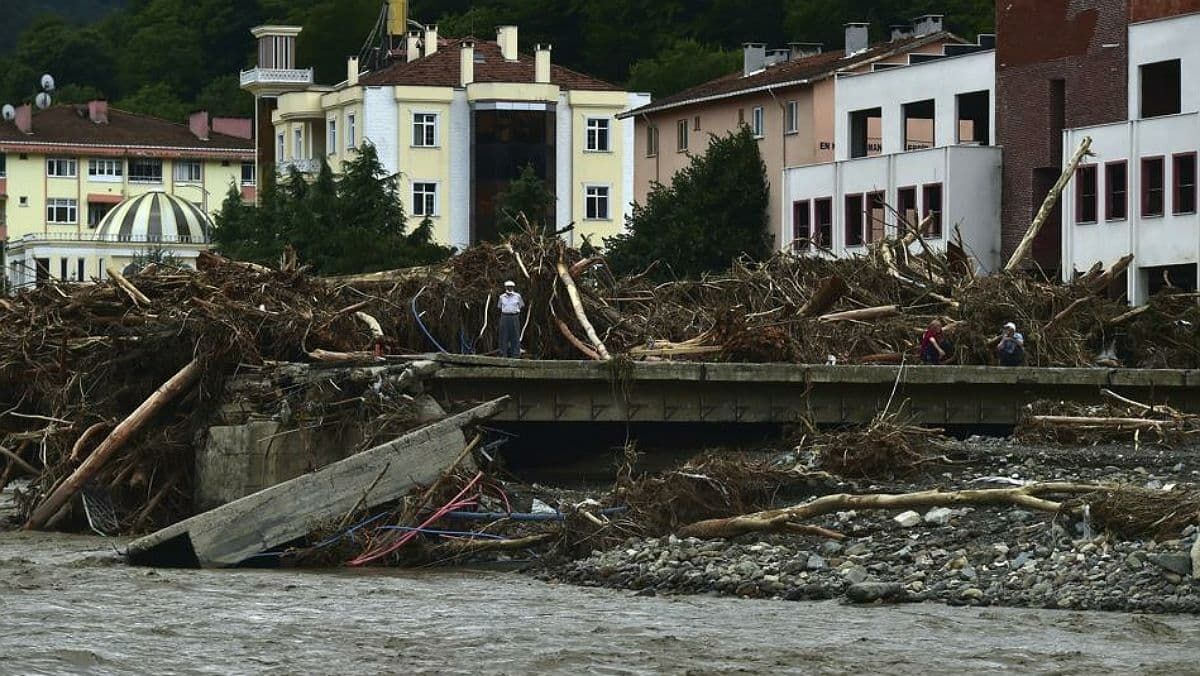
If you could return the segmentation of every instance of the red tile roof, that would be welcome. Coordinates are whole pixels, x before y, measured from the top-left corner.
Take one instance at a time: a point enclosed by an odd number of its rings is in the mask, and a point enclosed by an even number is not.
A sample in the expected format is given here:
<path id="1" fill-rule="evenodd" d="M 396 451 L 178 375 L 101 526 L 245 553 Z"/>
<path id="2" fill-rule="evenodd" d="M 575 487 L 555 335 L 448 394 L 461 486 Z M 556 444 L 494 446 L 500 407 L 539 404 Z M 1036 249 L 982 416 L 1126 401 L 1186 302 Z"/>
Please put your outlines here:
<path id="1" fill-rule="evenodd" d="M 961 38 L 944 31 L 923 36 L 876 44 L 863 51 L 848 57 L 843 50 L 832 51 L 777 64 L 747 76 L 738 71 L 659 99 L 637 109 L 619 114 L 621 118 L 717 99 L 758 91 L 774 86 L 810 82 L 833 76 L 840 71 L 857 68 L 877 60 L 912 51 L 938 41 L 963 42 Z"/>
<path id="2" fill-rule="evenodd" d="M 32 134 L 25 134 L 17 128 L 14 122 L 0 121 L 0 149 L 29 149 L 44 144 L 71 146 L 105 147 L 114 151 L 133 148 L 139 150 L 138 154 L 153 155 L 152 149 L 200 151 L 194 154 L 217 153 L 224 155 L 235 154 L 239 151 L 253 155 L 255 147 L 254 141 L 211 132 L 207 141 L 197 138 L 190 130 L 188 124 L 176 123 L 154 117 L 108 108 L 108 124 L 96 124 L 89 118 L 87 105 L 58 105 L 43 111 L 33 111 Z"/>
<path id="3" fill-rule="evenodd" d="M 400 61 L 359 78 L 360 85 L 390 85 L 457 87 L 461 85 L 460 72 L 461 44 L 469 38 L 439 42 L 439 51 L 411 62 Z M 495 42 L 475 42 L 474 82 L 505 82 L 534 83 L 535 57 L 520 53 L 516 62 L 504 59 L 499 45 Z M 620 87 L 564 67 L 551 64 L 551 83 L 568 90 L 621 91 Z"/>

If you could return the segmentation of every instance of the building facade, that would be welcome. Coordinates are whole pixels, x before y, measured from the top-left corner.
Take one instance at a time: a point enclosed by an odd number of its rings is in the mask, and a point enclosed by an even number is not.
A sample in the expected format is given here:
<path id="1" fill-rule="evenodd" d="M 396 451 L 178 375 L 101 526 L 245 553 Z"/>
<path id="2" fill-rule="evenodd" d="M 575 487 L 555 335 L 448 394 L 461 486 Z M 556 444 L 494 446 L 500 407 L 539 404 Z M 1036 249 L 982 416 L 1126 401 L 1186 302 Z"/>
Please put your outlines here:
<path id="1" fill-rule="evenodd" d="M 1068 128 L 1063 134 L 1060 163 L 1065 163 L 1084 136 L 1092 138 L 1092 157 L 1084 159 L 1060 199 L 1062 218 L 1061 267 L 1066 278 L 1097 263 L 1107 266 L 1129 253 L 1135 257 L 1118 292 L 1138 304 L 1166 285 L 1195 291 L 1200 260 L 1200 218 L 1197 214 L 1197 153 L 1200 149 L 1200 91 L 1187 84 L 1200 75 L 1200 47 L 1193 37 L 1200 28 L 1200 3 L 1192 3 L 1192 14 L 1177 3 L 1157 3 L 1166 9 L 1158 15 L 1144 3 L 1133 3 L 1125 41 L 1127 56 L 1121 85 L 1113 87 L 1125 93 L 1121 121 Z"/>
<path id="2" fill-rule="evenodd" d="M 218 209 L 231 186 L 253 199 L 255 188 L 255 164 L 250 120 L 209 117 L 207 113 L 196 113 L 184 124 L 112 109 L 102 100 L 82 105 L 59 105 L 40 112 L 23 105 L 12 122 L 0 122 L 0 237 L 4 238 L 9 282 L 15 285 L 38 279 L 81 281 L 103 276 L 102 256 L 91 252 L 105 215 L 124 201 L 154 191 L 183 199 L 209 219 Z M 172 242 L 161 239 L 123 242 L 146 249 L 171 246 Z M 14 272 L 13 262 L 26 261 L 33 268 Z"/>
<path id="3" fill-rule="evenodd" d="M 497 214 L 500 193 L 529 166 L 555 196 L 553 212 L 542 218 L 558 228 L 575 225 L 565 236 L 578 244 L 584 236 L 596 243 L 622 231 L 634 197 L 634 123 L 616 119 L 619 112 L 642 105 L 648 98 L 551 63 L 551 46 L 538 45 L 532 55 L 520 53 L 517 26 L 500 26 L 495 41 L 438 38 L 436 26 L 406 35 L 403 56 L 373 72 L 360 72 L 357 59 L 349 59 L 346 81 L 331 87 L 310 86 L 273 96 L 269 151 L 278 172 L 314 173 L 327 161 L 336 172 L 365 142 L 374 145 L 387 172 L 399 177 L 403 203 L 411 221 L 431 219 L 437 241 L 459 247 L 496 237 L 505 217 Z M 243 83 L 262 77 L 243 74 Z"/>
<path id="4" fill-rule="evenodd" d="M 994 146 L 994 39 L 982 35 L 977 45 L 945 45 L 941 55 L 911 54 L 907 64 L 879 64 L 869 71 L 837 76 L 834 121 L 835 161 L 788 168 L 783 173 L 780 210 L 785 220 L 780 249 L 840 256 L 862 253 L 871 242 L 902 235 L 925 221 L 921 237 L 930 249 L 941 250 L 957 235 L 982 270 L 994 269 L 998 264 L 1001 150 Z"/>
<path id="5" fill-rule="evenodd" d="M 781 204 L 779 185 L 785 167 L 834 161 L 837 151 L 835 120 L 838 73 L 870 72 L 873 68 L 908 64 L 910 55 L 941 56 L 943 45 L 961 43 L 962 39 L 942 30 L 942 18 L 933 14 L 916 20 L 912 26 L 894 27 L 890 41 L 870 44 L 867 24 L 847 24 L 844 50 L 825 51 L 820 44 L 792 43 L 788 49 L 768 50 L 762 43 L 745 44 L 742 70 L 622 113 L 619 117 L 636 121 L 635 198 L 642 203 L 655 183 L 669 185 L 675 173 L 689 164 L 693 154 L 704 153 L 709 135 L 723 135 L 748 125 L 759 140 L 774 204 Z M 769 213 L 769 228 L 777 244 L 790 241 L 787 210 L 773 206 Z M 872 126 L 871 131 L 878 152 L 878 126 Z"/>

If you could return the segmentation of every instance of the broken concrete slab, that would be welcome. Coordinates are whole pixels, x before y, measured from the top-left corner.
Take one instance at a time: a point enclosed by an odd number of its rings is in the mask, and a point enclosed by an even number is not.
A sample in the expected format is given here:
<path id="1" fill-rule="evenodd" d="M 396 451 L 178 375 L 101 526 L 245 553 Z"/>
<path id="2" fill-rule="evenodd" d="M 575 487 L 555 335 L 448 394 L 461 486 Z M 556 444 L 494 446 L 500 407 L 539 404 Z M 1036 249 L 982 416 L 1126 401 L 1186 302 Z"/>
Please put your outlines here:
<path id="1" fill-rule="evenodd" d="M 399 498 L 418 485 L 431 483 L 458 456 L 467 443 L 462 429 L 503 409 L 508 397 L 502 397 L 403 435 L 395 440 L 175 524 L 131 543 L 127 553 L 128 562 L 138 565 L 224 567 L 236 565 L 253 556 L 304 536 L 318 525 L 341 519 L 361 502 L 361 508 L 369 508 Z"/>

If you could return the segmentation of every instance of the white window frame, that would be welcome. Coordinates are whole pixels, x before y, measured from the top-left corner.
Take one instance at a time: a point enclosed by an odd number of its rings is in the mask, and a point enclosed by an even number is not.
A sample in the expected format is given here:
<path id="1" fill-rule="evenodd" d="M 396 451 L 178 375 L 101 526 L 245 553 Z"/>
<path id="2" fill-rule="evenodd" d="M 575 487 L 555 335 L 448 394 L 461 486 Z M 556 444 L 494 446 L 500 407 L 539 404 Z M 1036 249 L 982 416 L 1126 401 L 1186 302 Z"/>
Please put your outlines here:
<path id="1" fill-rule="evenodd" d="M 239 178 L 241 185 L 256 185 L 257 171 L 257 166 L 255 162 L 250 162 L 242 161 L 240 168 L 241 173 Z M 250 169 L 250 179 L 246 180 L 246 170 L 248 166 Z"/>
<path id="2" fill-rule="evenodd" d="M 689 140 L 688 136 L 690 132 L 689 122 L 687 119 L 677 120 L 676 126 L 677 128 L 677 152 L 688 152 Z"/>
<path id="3" fill-rule="evenodd" d="M 298 160 L 305 158 L 304 137 L 304 131 L 302 127 L 296 127 L 293 131 L 293 159 Z"/>
<path id="4" fill-rule="evenodd" d="M 752 110 L 752 118 L 751 126 L 753 137 L 760 139 L 765 137 L 765 111 L 763 106 L 755 106 Z"/>
<path id="5" fill-rule="evenodd" d="M 612 207 L 611 203 L 612 197 L 611 185 L 607 184 L 584 184 L 584 220 L 591 221 L 612 221 Z M 604 215 L 590 215 L 592 212 L 592 201 L 596 200 L 597 207 L 603 199 Z M 599 191 L 603 191 L 602 195 Z"/>
<path id="6" fill-rule="evenodd" d="M 277 134 L 277 161 L 282 161 L 285 159 L 286 149 L 286 142 L 285 135 L 282 131 Z"/>
<path id="7" fill-rule="evenodd" d="M 412 216 L 436 218 L 440 215 L 440 185 L 439 181 L 423 180 L 415 180 L 411 182 L 412 210 Z M 429 202 L 432 197 L 432 210 L 426 208 Z M 419 202 L 418 195 L 418 187 L 422 188 Z M 426 190 L 428 186 L 432 186 L 432 191 Z"/>
<path id="8" fill-rule="evenodd" d="M 412 115 L 412 147 L 421 148 L 436 148 L 440 146 L 440 114 L 435 112 L 414 111 Z M 432 142 L 429 142 L 430 131 L 432 135 Z M 418 127 L 421 135 L 418 140 Z"/>
<path id="9" fill-rule="evenodd" d="M 173 181 L 177 183 L 188 184 L 198 184 L 203 182 L 203 163 L 197 159 L 178 159 L 173 162 L 172 173 Z"/>
<path id="10" fill-rule="evenodd" d="M 586 133 L 585 146 L 585 152 L 611 152 L 611 122 L 608 118 L 588 117 L 585 124 Z"/>
<path id="11" fill-rule="evenodd" d="M 352 112 L 347 114 L 347 120 L 346 137 L 347 149 L 352 150 L 357 149 L 356 128 L 356 113 Z"/>
<path id="12" fill-rule="evenodd" d="M 786 118 L 785 125 L 787 134 L 796 134 L 799 130 L 799 116 L 798 101 L 794 100 L 786 101 Z"/>
<path id="13" fill-rule="evenodd" d="M 76 158 L 64 157 L 46 157 L 46 173 L 47 177 L 56 178 L 78 178 L 78 164 Z"/>
<path id="14" fill-rule="evenodd" d="M 161 159 L 153 158 L 129 158 L 126 174 L 129 182 L 133 183 L 150 184 L 163 184 L 163 168 Z M 148 163 L 157 162 L 159 169 L 159 175 L 157 179 L 151 178 L 134 177 L 133 167 L 136 162 L 146 162 Z"/>
<path id="15" fill-rule="evenodd" d="M 647 136 L 646 157 L 656 157 L 659 152 L 659 130 L 657 125 L 650 124 L 646 126 L 647 132 Z"/>
<path id="16" fill-rule="evenodd" d="M 327 133 L 328 137 L 327 146 L 327 155 L 336 155 L 338 148 L 337 117 L 332 117 L 327 120 Z"/>
<path id="17" fill-rule="evenodd" d="M 62 225 L 74 225 L 78 223 L 78 200 L 73 198 L 48 198 L 46 201 L 46 221 L 49 224 Z M 55 210 L 62 209 L 67 210 L 62 214 L 66 220 L 57 220 L 60 214 Z"/>
<path id="18" fill-rule="evenodd" d="M 87 226 L 90 228 L 97 228 L 103 219 L 117 205 L 92 202 L 87 202 Z M 100 209 L 93 209 L 93 203 L 99 207 L 108 207 Z"/>
<path id="19" fill-rule="evenodd" d="M 122 159 L 100 158 L 88 158 L 88 180 L 96 182 L 122 182 L 124 174 L 124 163 Z"/>

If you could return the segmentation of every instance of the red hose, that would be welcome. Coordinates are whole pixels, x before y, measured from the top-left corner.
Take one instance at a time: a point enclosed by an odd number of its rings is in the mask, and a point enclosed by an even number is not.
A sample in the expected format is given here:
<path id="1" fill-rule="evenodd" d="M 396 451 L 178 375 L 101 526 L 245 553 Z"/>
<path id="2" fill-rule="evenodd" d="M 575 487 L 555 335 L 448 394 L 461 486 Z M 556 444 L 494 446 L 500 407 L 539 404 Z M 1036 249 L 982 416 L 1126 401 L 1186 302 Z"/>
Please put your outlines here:
<path id="1" fill-rule="evenodd" d="M 441 518 L 446 514 L 459 508 L 473 504 L 471 501 L 460 502 L 465 494 L 469 492 L 483 476 L 483 472 L 478 472 L 454 498 L 418 526 L 418 530 L 407 531 L 399 539 L 379 550 L 365 553 L 347 563 L 350 566 L 361 566 L 387 556 L 398 550 L 418 535 L 420 529 L 424 529 Z"/>

